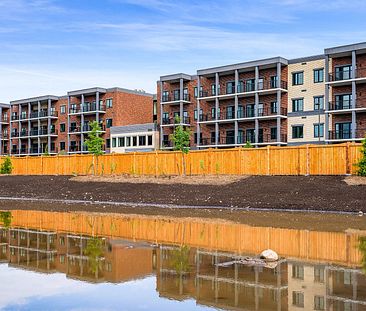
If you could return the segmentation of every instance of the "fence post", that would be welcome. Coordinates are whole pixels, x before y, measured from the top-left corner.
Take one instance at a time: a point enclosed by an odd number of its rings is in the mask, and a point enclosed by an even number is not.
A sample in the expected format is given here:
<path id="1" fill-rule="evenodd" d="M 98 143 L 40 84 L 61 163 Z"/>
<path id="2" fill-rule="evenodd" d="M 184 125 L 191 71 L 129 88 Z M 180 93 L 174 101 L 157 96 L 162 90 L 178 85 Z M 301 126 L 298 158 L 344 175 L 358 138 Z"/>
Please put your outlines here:
<path id="1" fill-rule="evenodd" d="M 306 147 L 306 176 L 309 176 L 310 174 L 310 157 L 309 144 L 307 144 Z"/>
<path id="2" fill-rule="evenodd" d="M 347 142 L 346 145 L 346 175 L 348 175 L 352 174 L 350 159 L 350 142 Z"/>
<path id="3" fill-rule="evenodd" d="M 158 177 L 158 152 L 156 149 L 155 154 L 155 177 Z"/>
<path id="4" fill-rule="evenodd" d="M 133 175 L 136 175 L 136 152 L 134 152 L 133 155 Z"/>
<path id="5" fill-rule="evenodd" d="M 267 174 L 269 177 L 270 173 L 270 147 L 268 144 L 267 149 Z M 276 172 L 277 174 L 279 173 L 277 172 Z"/>

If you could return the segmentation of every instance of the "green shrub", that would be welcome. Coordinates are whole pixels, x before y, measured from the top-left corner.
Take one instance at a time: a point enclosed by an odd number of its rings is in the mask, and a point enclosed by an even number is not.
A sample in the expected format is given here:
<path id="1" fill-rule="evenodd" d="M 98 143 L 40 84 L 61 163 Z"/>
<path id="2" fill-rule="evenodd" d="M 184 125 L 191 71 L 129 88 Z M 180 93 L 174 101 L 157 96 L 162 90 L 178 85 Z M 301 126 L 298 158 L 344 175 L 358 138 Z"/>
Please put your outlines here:
<path id="1" fill-rule="evenodd" d="M 253 148 L 252 143 L 251 145 L 250 141 L 247 141 L 245 145 L 244 144 L 243 148 Z"/>
<path id="2" fill-rule="evenodd" d="M 11 174 L 13 169 L 13 168 L 10 157 L 8 155 L 4 160 L 0 167 L 0 173 L 3 174 Z"/>
<path id="3" fill-rule="evenodd" d="M 357 173 L 360 176 L 366 177 L 366 138 L 365 138 L 362 143 L 362 148 L 361 150 L 362 156 L 360 160 L 357 165 L 358 168 Z"/>

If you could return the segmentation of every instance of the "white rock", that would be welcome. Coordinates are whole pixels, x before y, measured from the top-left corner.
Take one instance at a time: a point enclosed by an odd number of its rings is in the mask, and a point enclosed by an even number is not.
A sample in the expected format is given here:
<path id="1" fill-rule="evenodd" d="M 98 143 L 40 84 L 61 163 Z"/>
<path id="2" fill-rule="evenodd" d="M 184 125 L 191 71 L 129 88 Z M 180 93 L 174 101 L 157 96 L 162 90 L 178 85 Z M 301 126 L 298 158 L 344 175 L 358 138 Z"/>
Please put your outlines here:
<path id="1" fill-rule="evenodd" d="M 268 250 L 264 250 L 260 255 L 260 258 L 265 260 L 266 261 L 270 262 L 277 261 L 279 258 L 278 254 L 274 251 L 270 249 L 266 249 Z"/>

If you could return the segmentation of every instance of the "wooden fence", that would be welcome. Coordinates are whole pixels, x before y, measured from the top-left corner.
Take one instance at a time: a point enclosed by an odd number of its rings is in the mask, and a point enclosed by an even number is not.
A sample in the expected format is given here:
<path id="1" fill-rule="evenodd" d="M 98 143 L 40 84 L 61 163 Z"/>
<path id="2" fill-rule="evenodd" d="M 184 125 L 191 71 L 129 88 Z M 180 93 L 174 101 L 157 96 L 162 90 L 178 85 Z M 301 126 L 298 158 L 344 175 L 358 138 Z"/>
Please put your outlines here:
<path id="1" fill-rule="evenodd" d="M 229 174 L 244 175 L 337 175 L 354 174 L 357 169 L 355 165 L 361 156 L 360 149 L 361 144 L 347 143 L 334 145 L 307 145 L 292 147 L 268 147 L 247 149 L 243 148 L 227 149 L 211 149 L 200 151 L 192 151 L 185 156 L 187 175 L 225 175 Z M 169 151 L 157 151 L 145 153 L 107 154 L 99 157 L 98 174 L 121 174 L 161 176 L 166 175 L 182 175 L 182 153 Z M 93 155 L 58 155 L 56 156 L 24 157 L 12 157 L 12 162 L 14 167 L 13 174 L 20 175 L 70 175 L 74 174 L 85 175 L 92 173 Z"/>

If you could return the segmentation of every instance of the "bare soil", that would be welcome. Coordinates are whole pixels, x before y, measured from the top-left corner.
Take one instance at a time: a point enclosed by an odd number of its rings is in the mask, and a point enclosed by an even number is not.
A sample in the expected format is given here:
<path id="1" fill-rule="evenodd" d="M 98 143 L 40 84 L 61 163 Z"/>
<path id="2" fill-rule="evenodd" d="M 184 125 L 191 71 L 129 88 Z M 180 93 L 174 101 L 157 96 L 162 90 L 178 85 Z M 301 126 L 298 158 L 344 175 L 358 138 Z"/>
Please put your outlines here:
<path id="1" fill-rule="evenodd" d="M 345 178 L 345 181 L 348 185 L 353 186 L 366 186 L 366 177 L 356 176 L 349 176 Z"/>
<path id="2" fill-rule="evenodd" d="M 253 209 L 272 209 L 281 210 L 285 209 L 351 212 L 366 212 L 366 185 L 352 186 L 347 184 L 342 176 L 252 176 L 244 179 L 240 177 L 237 181 L 221 184 L 196 184 L 168 183 L 159 184 L 144 182 L 106 182 L 102 181 L 84 182 L 75 181 L 71 176 L 0 176 L 0 197 L 30 198 L 68 200 L 79 200 L 94 202 L 100 201 L 109 202 L 126 202 L 132 206 L 134 203 L 167 204 L 167 210 L 171 210 L 171 206 L 178 206 L 217 207 L 236 208 L 248 210 Z M 115 205 L 110 207 L 109 212 L 119 212 L 123 207 Z M 94 211 L 96 205 L 87 205 L 88 211 Z M 15 203 L 9 201 L 3 204 L 10 206 Z M 51 203 L 48 209 L 54 208 Z M 141 208 L 137 206 L 135 210 Z"/>
<path id="3" fill-rule="evenodd" d="M 216 176 L 212 175 L 188 176 L 161 176 L 157 177 L 149 176 L 116 175 L 117 176 L 77 176 L 70 179 L 71 181 L 84 182 L 91 182 L 114 183 L 124 183 L 147 184 L 163 184 L 167 185 L 176 184 L 199 185 L 225 185 L 238 182 L 250 176 L 224 175 Z"/>

